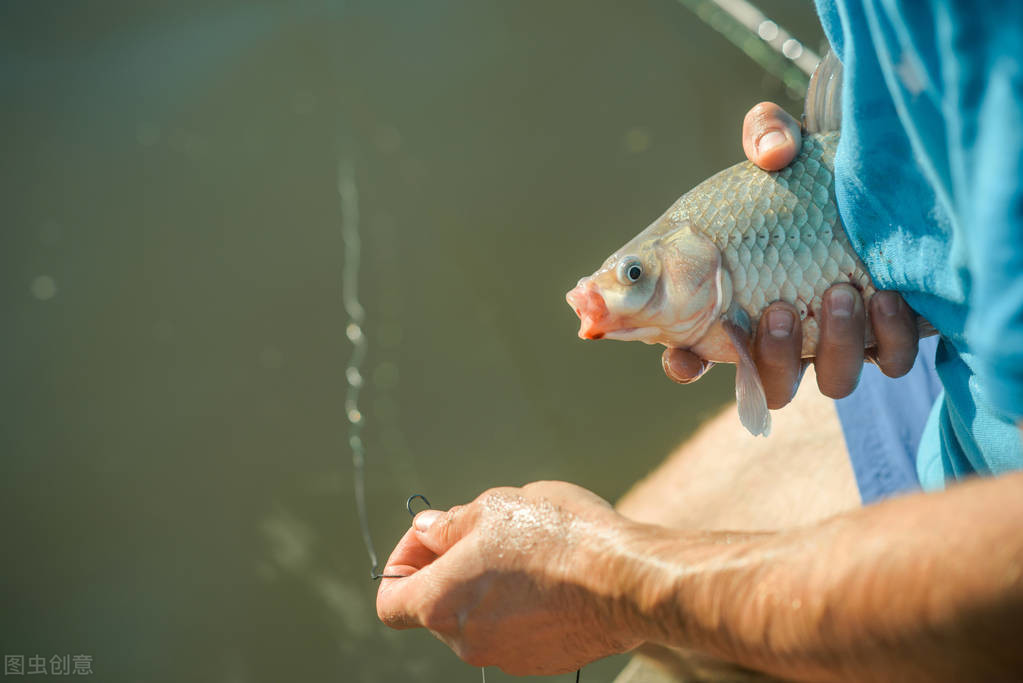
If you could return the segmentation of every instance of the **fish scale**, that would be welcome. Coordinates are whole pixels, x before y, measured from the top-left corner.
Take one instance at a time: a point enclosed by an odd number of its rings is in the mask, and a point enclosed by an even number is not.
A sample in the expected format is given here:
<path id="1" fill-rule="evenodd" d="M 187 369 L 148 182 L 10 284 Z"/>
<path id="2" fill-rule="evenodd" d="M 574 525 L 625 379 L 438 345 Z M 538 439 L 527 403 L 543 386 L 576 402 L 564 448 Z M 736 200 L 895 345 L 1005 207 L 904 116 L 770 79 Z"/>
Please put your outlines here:
<path id="1" fill-rule="evenodd" d="M 801 154 L 786 168 L 777 172 L 766 172 L 749 162 L 741 162 L 709 178 L 681 198 L 671 219 L 688 223 L 692 230 L 709 238 L 721 252 L 723 265 L 732 279 L 733 301 L 747 313 L 754 327 L 764 307 L 779 299 L 795 304 L 803 321 L 802 356 L 814 356 L 819 335 L 817 316 L 822 306 L 822 295 L 833 283 L 848 282 L 860 289 L 867 300 L 875 291 L 871 278 L 853 249 L 840 222 L 835 201 L 833 167 L 838 132 L 804 136 Z"/>

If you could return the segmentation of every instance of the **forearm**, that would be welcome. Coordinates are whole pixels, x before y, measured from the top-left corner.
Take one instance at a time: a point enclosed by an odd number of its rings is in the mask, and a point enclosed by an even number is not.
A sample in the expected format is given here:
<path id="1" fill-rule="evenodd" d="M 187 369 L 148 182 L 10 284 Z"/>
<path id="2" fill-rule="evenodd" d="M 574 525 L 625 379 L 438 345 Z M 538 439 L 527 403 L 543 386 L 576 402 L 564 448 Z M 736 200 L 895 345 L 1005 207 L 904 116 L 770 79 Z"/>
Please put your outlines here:
<path id="1" fill-rule="evenodd" d="M 683 533 L 631 522 L 611 560 L 602 563 L 605 572 L 591 574 L 591 581 L 617 581 L 627 597 L 629 626 L 647 640 L 691 647 L 778 675 L 812 680 L 893 679 L 959 680 L 996 677 L 1023 670 L 1023 654 L 1015 641 L 1023 626 L 1023 537 L 1017 521 L 1023 517 L 1023 473 L 992 480 L 976 481 L 939 494 L 912 496 L 856 511 L 808 528 L 768 534 Z"/>
<path id="2" fill-rule="evenodd" d="M 860 506 L 860 499 L 833 401 L 821 395 L 816 389 L 814 371 L 810 366 L 795 400 L 784 409 L 773 413 L 775 428 L 769 437 L 753 437 L 740 426 L 732 404 L 707 423 L 619 501 L 615 508 L 622 514 L 636 521 L 683 529 L 720 529 L 773 530 L 811 523 Z"/>

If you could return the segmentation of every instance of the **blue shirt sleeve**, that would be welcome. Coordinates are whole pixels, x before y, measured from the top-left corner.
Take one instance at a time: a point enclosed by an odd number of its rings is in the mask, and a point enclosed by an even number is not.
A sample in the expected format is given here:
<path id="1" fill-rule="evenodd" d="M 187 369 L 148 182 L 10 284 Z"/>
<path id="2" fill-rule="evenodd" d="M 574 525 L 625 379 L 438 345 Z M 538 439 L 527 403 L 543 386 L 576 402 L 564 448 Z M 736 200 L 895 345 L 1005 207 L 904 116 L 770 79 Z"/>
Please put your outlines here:
<path id="1" fill-rule="evenodd" d="M 966 333 L 977 356 L 979 372 L 993 407 L 1015 421 L 1023 417 L 1023 2 L 965 2 L 937 2 L 937 40 L 945 82 L 944 113 L 949 125 L 949 160 L 957 212 L 963 219 L 969 272 L 972 279 Z"/>

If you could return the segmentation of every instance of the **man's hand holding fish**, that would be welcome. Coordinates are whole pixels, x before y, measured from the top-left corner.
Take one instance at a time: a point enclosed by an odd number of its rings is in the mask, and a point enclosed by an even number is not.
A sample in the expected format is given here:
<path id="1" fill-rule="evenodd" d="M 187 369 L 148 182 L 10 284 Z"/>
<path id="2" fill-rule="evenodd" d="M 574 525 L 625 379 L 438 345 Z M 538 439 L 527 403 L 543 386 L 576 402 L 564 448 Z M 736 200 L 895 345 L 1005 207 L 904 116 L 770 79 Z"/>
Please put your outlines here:
<path id="1" fill-rule="evenodd" d="M 856 387 L 864 361 L 865 308 L 859 291 L 849 285 L 839 284 L 830 288 L 823 297 L 817 353 L 814 361 L 818 387 L 824 395 L 836 399 L 848 396 Z M 764 388 L 768 407 L 773 410 L 783 407 L 793 398 L 806 363 L 801 358 L 802 333 L 800 313 L 794 305 L 784 301 L 773 301 L 765 310 L 759 321 L 752 351 Z M 871 330 L 877 345 L 867 350 L 867 357 L 889 377 L 901 377 L 909 371 L 915 360 L 918 335 L 912 312 L 896 292 L 876 292 L 869 302 Z M 799 123 L 775 103 L 765 102 L 754 106 L 743 119 L 742 144 L 748 160 L 766 171 L 782 170 L 798 155 L 802 137 Z M 665 374 L 675 382 L 686 384 L 697 380 L 713 365 L 687 349 L 670 347 L 661 354 Z"/>

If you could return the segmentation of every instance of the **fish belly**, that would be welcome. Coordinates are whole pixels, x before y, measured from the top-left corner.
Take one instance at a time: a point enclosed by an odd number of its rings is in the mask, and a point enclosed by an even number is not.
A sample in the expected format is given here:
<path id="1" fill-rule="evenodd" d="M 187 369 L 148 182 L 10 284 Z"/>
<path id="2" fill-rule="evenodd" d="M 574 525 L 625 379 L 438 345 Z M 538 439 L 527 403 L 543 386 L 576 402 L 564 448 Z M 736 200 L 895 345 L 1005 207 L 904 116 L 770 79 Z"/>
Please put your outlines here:
<path id="1" fill-rule="evenodd" d="M 833 164 L 839 133 L 803 136 L 802 151 L 789 166 L 778 172 L 767 172 L 746 161 L 718 173 L 688 192 L 681 207 L 693 230 L 708 236 L 721 251 L 723 266 L 732 278 L 733 301 L 745 310 L 754 326 L 767 305 L 780 299 L 796 306 L 803 322 L 803 357 L 814 356 L 819 335 L 818 321 L 824 292 L 833 284 L 847 282 L 860 289 L 866 301 L 876 291 L 870 276 L 852 248 L 840 220 L 835 202 Z"/>

